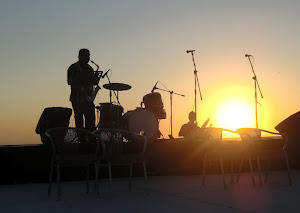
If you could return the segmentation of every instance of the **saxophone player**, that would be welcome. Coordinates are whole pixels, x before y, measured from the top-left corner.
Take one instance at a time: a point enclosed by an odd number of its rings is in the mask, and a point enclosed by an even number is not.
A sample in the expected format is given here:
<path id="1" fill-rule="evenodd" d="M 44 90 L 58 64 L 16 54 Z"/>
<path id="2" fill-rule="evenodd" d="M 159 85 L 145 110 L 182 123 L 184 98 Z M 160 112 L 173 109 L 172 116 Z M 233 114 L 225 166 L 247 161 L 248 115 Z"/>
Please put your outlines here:
<path id="1" fill-rule="evenodd" d="M 95 100 L 90 98 L 90 97 L 93 92 L 95 85 L 98 85 L 100 78 L 97 73 L 95 73 L 92 67 L 88 63 L 90 60 L 90 53 L 88 49 L 80 49 L 78 57 L 79 60 L 68 68 L 67 75 L 67 81 L 71 88 L 71 92 L 70 99 L 74 113 L 75 119 L 75 126 L 78 128 L 85 128 L 91 131 L 95 130 L 95 106 L 93 102 Z"/>

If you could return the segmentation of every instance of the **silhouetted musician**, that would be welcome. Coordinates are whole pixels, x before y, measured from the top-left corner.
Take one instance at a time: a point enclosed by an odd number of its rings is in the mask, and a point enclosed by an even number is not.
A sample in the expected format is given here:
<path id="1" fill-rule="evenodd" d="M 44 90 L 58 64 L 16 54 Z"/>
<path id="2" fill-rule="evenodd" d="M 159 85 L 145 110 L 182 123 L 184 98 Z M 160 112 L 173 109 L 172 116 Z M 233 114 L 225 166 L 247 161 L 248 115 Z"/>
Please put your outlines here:
<path id="1" fill-rule="evenodd" d="M 196 138 L 200 131 L 200 127 L 195 123 L 196 119 L 196 115 L 195 112 L 191 111 L 188 116 L 189 120 L 189 122 L 187 123 L 182 125 L 180 130 L 179 132 L 179 136 L 182 136 L 187 139 L 196 139 Z"/>
<path id="2" fill-rule="evenodd" d="M 74 111 L 75 119 L 75 124 L 77 128 L 84 128 L 84 124 L 83 121 L 85 121 L 85 128 L 91 131 L 95 130 L 95 106 L 93 102 L 95 97 L 94 91 L 95 85 L 97 85 L 100 79 L 97 73 L 95 73 L 93 69 L 88 63 L 90 59 L 90 53 L 88 49 L 81 49 L 78 56 L 79 60 L 68 68 L 68 83 L 71 87 L 71 92 L 70 99 Z"/>

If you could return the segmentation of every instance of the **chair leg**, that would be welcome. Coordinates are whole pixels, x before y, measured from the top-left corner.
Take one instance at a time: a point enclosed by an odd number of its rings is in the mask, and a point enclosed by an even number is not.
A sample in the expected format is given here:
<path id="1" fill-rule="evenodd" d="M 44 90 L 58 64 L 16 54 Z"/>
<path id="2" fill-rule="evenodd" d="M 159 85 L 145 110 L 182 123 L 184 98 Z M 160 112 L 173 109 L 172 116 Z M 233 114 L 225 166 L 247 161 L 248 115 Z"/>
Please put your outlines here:
<path id="1" fill-rule="evenodd" d="M 133 163 L 129 164 L 129 192 L 133 191 L 132 190 L 132 178 L 133 168 L 133 164 L 131 164 Z"/>
<path id="2" fill-rule="evenodd" d="M 146 187 L 146 192 L 148 196 L 149 194 L 149 190 L 148 181 L 147 174 L 146 163 L 144 159 L 143 161 L 143 166 L 144 176 Z"/>
<path id="3" fill-rule="evenodd" d="M 111 163 L 112 162 L 108 161 L 108 169 L 109 177 L 109 181 L 110 187 L 112 184 L 112 174 L 111 167 Z"/>
<path id="4" fill-rule="evenodd" d="M 86 169 L 86 194 L 90 193 L 89 192 L 89 166 L 87 166 Z"/>
<path id="5" fill-rule="evenodd" d="M 262 186 L 261 170 L 260 159 L 258 153 L 256 157 L 257 159 L 257 161 L 258 173 L 260 186 Z"/>
<path id="6" fill-rule="evenodd" d="M 206 170 L 205 172 L 206 168 L 206 154 L 204 154 L 203 157 L 203 164 L 202 168 L 203 166 L 202 171 L 202 186 L 206 185 L 205 184 L 205 174 Z"/>
<path id="7" fill-rule="evenodd" d="M 58 186 L 57 191 L 57 200 L 59 201 L 61 198 L 61 194 L 60 179 L 60 164 L 61 163 L 57 162 L 57 188 Z"/>
<path id="8" fill-rule="evenodd" d="M 223 158 L 224 157 L 220 156 L 220 163 L 222 175 L 224 188 L 225 190 L 227 188 L 225 176 L 223 162 Z"/>
<path id="9" fill-rule="evenodd" d="M 285 149 L 285 155 L 287 170 L 288 172 L 289 186 L 292 186 L 292 179 L 291 175 L 289 162 L 288 155 Z"/>
<path id="10" fill-rule="evenodd" d="M 95 179 L 94 190 L 98 196 L 99 194 L 99 170 L 98 161 L 96 161 L 95 164 Z"/>
<path id="11" fill-rule="evenodd" d="M 244 161 L 244 159 L 242 158 L 240 163 L 238 172 L 237 177 L 236 183 L 238 183 L 240 178 L 240 174 L 242 170 Z"/>
<path id="12" fill-rule="evenodd" d="M 249 153 L 248 157 L 250 170 L 252 181 L 254 188 L 256 186 L 255 179 L 253 172 L 252 160 L 251 159 L 251 154 Z"/>
<path id="13" fill-rule="evenodd" d="M 270 159 L 268 159 L 268 163 L 265 176 L 265 180 L 264 180 L 266 184 L 269 176 L 270 166 L 271 162 L 270 164 Z"/>
<path id="14" fill-rule="evenodd" d="M 52 195 L 51 194 L 52 183 L 53 173 L 54 159 L 52 156 L 51 161 L 50 168 L 49 179 L 48 192 L 48 196 Z"/>
<path id="15" fill-rule="evenodd" d="M 233 166 L 234 168 L 233 164 L 233 160 L 231 158 L 230 162 L 231 166 L 231 184 L 233 184 L 233 177 L 234 170 Z"/>

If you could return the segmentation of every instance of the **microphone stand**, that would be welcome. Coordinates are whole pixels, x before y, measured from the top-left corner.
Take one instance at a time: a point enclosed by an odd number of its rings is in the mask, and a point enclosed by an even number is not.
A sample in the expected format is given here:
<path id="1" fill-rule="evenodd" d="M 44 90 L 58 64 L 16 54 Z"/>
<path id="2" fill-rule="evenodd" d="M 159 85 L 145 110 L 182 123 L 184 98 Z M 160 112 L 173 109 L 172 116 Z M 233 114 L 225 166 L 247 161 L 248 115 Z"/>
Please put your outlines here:
<path id="1" fill-rule="evenodd" d="M 202 100 L 203 100 L 200 88 L 200 86 L 197 74 L 198 71 L 197 71 L 195 62 L 194 57 L 194 51 L 196 50 L 191 50 L 193 51 L 187 51 L 187 53 L 191 52 L 192 54 L 192 58 L 194 66 L 194 76 L 195 92 L 195 109 L 196 123 L 197 125 L 197 85 L 198 87 L 199 93 L 201 101 Z"/>
<path id="2" fill-rule="evenodd" d="M 254 57 L 250 55 L 245 54 L 247 55 L 244 55 L 247 57 L 250 63 L 252 70 L 252 71 L 254 75 L 252 78 L 254 80 L 255 92 L 255 105 L 256 121 L 256 127 L 258 130 L 258 117 L 257 106 L 258 102 L 260 104 L 257 100 L 257 88 L 258 88 L 262 99 L 263 99 L 263 95 L 260 88 L 257 78 L 256 73 L 255 75 L 254 69 L 252 63 L 250 59 L 250 57 Z"/>
<path id="3" fill-rule="evenodd" d="M 114 94 L 116 98 L 119 105 L 121 105 L 119 101 L 118 94 L 116 94 L 115 90 L 114 90 L 110 90 L 110 103 L 112 103 L 112 91 L 113 91 Z M 109 84 L 111 84 L 111 82 L 107 74 L 106 75 L 106 76 L 108 80 Z"/>
<path id="4" fill-rule="evenodd" d="M 170 139 L 174 139 L 174 138 L 172 134 L 173 129 L 172 128 L 172 102 L 173 94 L 178 95 L 184 97 L 185 97 L 185 95 L 177 93 L 176 93 L 173 91 L 162 89 L 155 86 L 154 89 L 155 89 L 167 92 L 170 94 L 170 125 L 171 131 L 169 137 Z"/>

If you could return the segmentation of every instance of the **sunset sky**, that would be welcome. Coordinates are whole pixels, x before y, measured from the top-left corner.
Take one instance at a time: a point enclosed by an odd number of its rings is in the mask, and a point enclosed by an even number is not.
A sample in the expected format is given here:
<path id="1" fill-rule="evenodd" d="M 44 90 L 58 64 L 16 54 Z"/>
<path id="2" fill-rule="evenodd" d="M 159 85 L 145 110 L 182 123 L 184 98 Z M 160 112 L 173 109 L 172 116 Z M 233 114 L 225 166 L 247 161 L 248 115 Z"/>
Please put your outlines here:
<path id="1" fill-rule="evenodd" d="M 0 7 L 1 46 L 0 51 L 0 91 L 1 97 L 0 118 L 0 144 L 25 144 L 40 143 L 40 138 L 35 132 L 35 127 L 44 108 L 54 106 L 71 107 L 69 100 L 70 88 L 67 84 L 67 68 L 78 59 L 78 49 L 87 48 L 91 51 L 91 59 L 100 65 L 100 70 L 112 70 L 110 77 L 111 82 L 125 83 L 133 86 L 131 90 L 119 92 L 120 102 L 125 112 L 139 107 L 144 95 L 150 93 L 153 86 L 159 80 L 158 87 L 186 95 L 184 97 L 173 95 L 173 136 L 177 137 L 180 126 L 188 121 L 187 115 L 194 108 L 194 69 L 191 54 L 187 54 L 185 50 L 195 50 L 195 59 L 203 100 L 197 102 L 198 122 L 200 126 L 209 117 L 213 126 L 226 128 L 234 130 L 239 127 L 255 127 L 255 111 L 253 74 L 248 60 L 244 54 L 250 54 L 254 56 L 253 64 L 264 98 L 259 98 L 258 113 L 259 127 L 272 131 L 279 122 L 300 109 L 300 65 L 299 61 L 300 51 L 300 39 L 299 14 L 300 2 L 296 0 L 246 0 L 147 0 L 83 0 L 33 0 L 21 1 L 1 0 Z M 170 94 L 160 90 L 167 114 L 167 119 L 160 121 L 160 130 L 167 139 L 170 127 Z M 96 105 L 109 101 L 109 91 L 103 88 L 95 100 Z M 102 79 L 99 86 L 108 83 L 106 79 Z M 74 117 L 69 124 L 74 125 Z"/>

